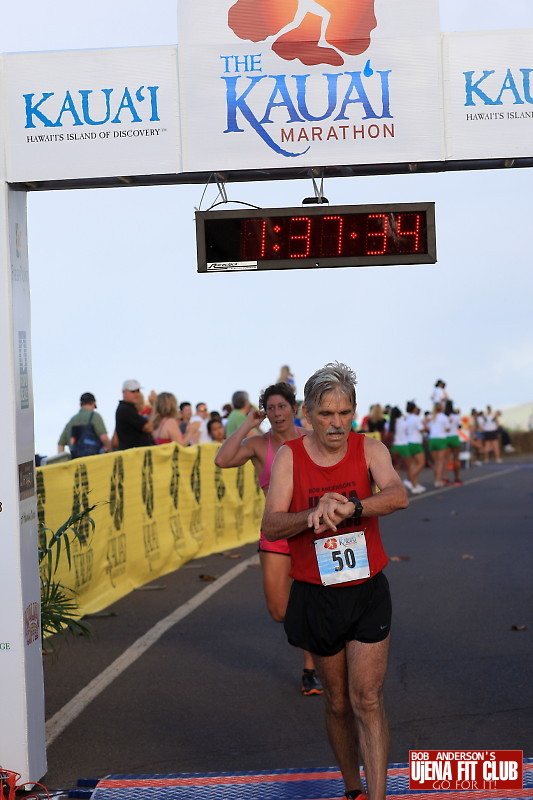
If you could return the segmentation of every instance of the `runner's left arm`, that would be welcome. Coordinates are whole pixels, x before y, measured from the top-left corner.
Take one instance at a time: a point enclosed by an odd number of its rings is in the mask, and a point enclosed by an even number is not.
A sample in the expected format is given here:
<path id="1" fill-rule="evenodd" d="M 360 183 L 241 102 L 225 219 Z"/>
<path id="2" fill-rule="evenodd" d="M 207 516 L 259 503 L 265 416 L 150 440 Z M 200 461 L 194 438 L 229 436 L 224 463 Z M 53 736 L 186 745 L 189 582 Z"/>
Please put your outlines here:
<path id="1" fill-rule="evenodd" d="M 368 468 L 373 479 L 380 491 L 366 498 L 360 498 L 363 508 L 362 516 L 369 517 L 386 515 L 409 506 L 409 502 L 406 489 L 393 466 L 388 448 L 378 441 L 365 436 L 365 456 Z"/>

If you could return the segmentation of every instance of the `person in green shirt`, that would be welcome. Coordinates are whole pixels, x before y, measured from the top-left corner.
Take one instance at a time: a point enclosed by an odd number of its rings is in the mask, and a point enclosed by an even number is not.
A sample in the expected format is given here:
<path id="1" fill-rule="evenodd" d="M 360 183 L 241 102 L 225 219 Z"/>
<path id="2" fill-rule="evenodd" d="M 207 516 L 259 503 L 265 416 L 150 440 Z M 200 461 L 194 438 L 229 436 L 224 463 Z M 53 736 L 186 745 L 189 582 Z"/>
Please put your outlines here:
<path id="1" fill-rule="evenodd" d="M 70 449 L 72 442 L 72 426 L 87 425 L 91 418 L 91 423 L 96 434 L 101 439 L 103 451 L 108 452 L 112 449 L 105 425 L 101 416 L 96 410 L 97 406 L 95 397 L 92 393 L 86 392 L 81 395 L 80 402 L 80 410 L 67 422 L 59 439 L 58 444 L 58 453 L 64 452 L 67 445 Z"/>
<path id="2" fill-rule="evenodd" d="M 228 417 L 226 425 L 226 437 L 228 437 L 238 429 L 244 422 L 247 418 L 248 414 L 253 408 L 250 402 L 248 392 L 240 390 L 233 393 L 232 398 L 233 409 Z M 258 428 L 254 428 L 249 435 L 260 435 L 262 431 Z"/>

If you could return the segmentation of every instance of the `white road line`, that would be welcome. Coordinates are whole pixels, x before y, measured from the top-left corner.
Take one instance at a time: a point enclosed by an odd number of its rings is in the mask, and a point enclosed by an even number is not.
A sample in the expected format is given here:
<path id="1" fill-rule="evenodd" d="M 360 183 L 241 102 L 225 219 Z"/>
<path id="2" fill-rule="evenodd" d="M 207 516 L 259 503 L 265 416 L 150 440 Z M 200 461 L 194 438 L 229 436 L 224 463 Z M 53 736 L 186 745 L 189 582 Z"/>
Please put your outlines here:
<path id="1" fill-rule="evenodd" d="M 201 591 L 196 596 L 177 608 L 170 614 L 161 620 L 136 641 L 120 656 L 46 722 L 46 742 L 49 747 L 54 741 L 108 685 L 140 657 L 172 627 L 208 600 L 217 592 L 237 577 L 249 567 L 260 563 L 257 554 L 240 563 Z"/>
<path id="2" fill-rule="evenodd" d="M 472 479 L 465 482 L 460 486 L 456 486 L 450 485 L 432 489 L 420 494 L 414 496 L 410 494 L 409 497 L 410 503 L 435 495 L 436 493 L 451 489 L 463 489 L 469 485 L 493 478 L 508 474 L 517 470 L 520 469 L 520 466 L 516 466 L 509 468 L 500 470 L 496 472 L 487 473 L 478 477 Z"/>

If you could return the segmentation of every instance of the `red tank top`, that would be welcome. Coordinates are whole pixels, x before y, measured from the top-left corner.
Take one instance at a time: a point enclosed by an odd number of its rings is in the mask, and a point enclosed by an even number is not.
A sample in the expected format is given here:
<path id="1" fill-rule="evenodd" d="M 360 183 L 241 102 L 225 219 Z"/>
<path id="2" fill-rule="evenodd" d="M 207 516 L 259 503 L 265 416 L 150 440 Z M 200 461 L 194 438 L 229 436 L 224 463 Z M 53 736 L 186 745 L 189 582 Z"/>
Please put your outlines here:
<path id="1" fill-rule="evenodd" d="M 347 497 L 354 493 L 363 500 L 373 493 L 364 453 L 364 434 L 351 433 L 348 437 L 348 449 L 341 461 L 332 466 L 323 467 L 316 464 L 309 456 L 304 446 L 305 438 L 289 441 L 285 443 L 293 451 L 293 494 L 289 512 L 296 512 L 316 506 L 321 496 L 328 492 L 336 492 Z M 314 531 L 306 528 L 303 532 L 288 539 L 292 564 L 291 576 L 297 580 L 310 583 L 321 584 L 313 541 L 326 535 L 326 533 L 315 535 Z M 377 517 L 362 517 L 357 525 L 353 519 L 347 519 L 339 526 L 339 530 L 345 533 L 364 529 L 370 568 L 370 578 L 386 567 L 388 560 L 381 541 Z M 345 586 L 354 585 L 369 579 L 364 579 L 336 585 Z"/>

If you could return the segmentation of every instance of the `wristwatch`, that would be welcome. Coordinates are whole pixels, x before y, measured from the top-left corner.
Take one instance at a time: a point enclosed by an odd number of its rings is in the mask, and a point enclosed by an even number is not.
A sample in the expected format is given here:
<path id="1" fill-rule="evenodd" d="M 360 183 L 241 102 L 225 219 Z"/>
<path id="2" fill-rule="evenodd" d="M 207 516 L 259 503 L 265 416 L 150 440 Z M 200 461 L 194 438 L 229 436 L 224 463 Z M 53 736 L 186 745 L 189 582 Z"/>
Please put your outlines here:
<path id="1" fill-rule="evenodd" d="M 353 495 L 348 498 L 348 502 L 353 503 L 355 508 L 354 513 L 350 516 L 358 522 L 363 512 L 363 507 L 361 502 L 357 495 Z"/>

